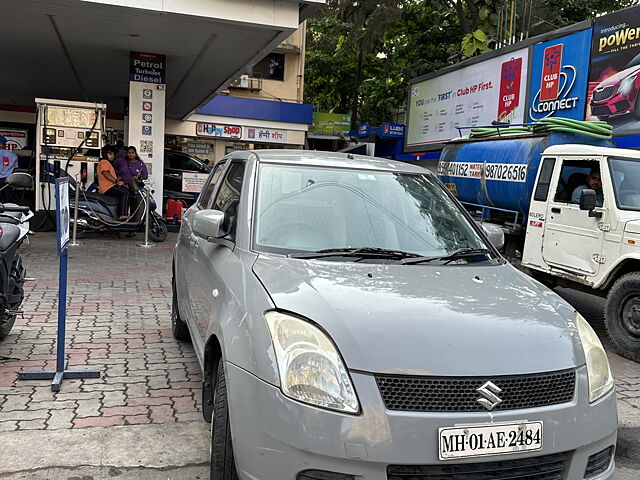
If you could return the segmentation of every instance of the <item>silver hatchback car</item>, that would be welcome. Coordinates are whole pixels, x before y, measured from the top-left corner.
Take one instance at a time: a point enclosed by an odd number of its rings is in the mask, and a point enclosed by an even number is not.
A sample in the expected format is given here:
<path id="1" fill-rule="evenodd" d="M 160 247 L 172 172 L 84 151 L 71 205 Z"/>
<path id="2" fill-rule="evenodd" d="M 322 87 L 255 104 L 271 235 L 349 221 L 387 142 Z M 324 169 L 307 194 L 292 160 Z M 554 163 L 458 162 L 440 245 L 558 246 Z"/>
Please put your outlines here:
<path id="1" fill-rule="evenodd" d="M 178 340 L 191 338 L 204 374 L 203 405 L 204 420 L 211 421 L 211 479 L 276 480 L 552 480 L 609 479 L 613 477 L 617 416 L 613 381 L 605 351 L 590 325 L 562 299 L 509 264 L 432 173 L 408 164 L 367 157 L 309 151 L 269 150 L 232 153 L 214 167 L 197 203 L 186 212 L 174 253 L 172 330 Z"/>

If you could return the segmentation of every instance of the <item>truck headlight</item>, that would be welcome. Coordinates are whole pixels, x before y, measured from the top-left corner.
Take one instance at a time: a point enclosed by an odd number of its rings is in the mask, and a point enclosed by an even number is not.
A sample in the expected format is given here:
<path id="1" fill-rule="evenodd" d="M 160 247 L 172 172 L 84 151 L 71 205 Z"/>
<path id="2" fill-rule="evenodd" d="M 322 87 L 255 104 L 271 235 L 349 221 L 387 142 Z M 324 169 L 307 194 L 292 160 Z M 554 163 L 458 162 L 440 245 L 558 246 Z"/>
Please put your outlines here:
<path id="1" fill-rule="evenodd" d="M 633 86 L 636 79 L 637 75 L 635 75 L 624 79 L 621 83 L 619 88 L 618 89 L 617 93 L 621 93 L 624 95 L 628 95 L 630 92 Z"/>
<path id="2" fill-rule="evenodd" d="M 588 374 L 589 386 L 589 401 L 593 402 L 601 398 L 613 388 L 614 382 L 606 353 L 596 333 L 585 319 L 576 311 L 575 319 L 585 356 Z"/>
<path id="3" fill-rule="evenodd" d="M 308 322 L 294 316 L 274 311 L 264 313 L 275 349 L 282 391 L 286 395 L 296 400 L 313 405 L 346 413 L 359 413 L 359 404 L 352 383 L 338 351 L 332 341 L 320 329 Z"/>

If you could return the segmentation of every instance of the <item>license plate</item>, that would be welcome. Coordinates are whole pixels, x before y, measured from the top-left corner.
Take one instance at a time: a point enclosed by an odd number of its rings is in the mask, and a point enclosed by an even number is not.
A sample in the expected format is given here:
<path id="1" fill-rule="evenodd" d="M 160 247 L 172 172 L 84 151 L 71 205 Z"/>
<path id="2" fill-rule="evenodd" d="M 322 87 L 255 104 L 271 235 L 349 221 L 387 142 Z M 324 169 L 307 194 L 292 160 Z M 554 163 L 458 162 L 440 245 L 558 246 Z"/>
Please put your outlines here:
<path id="1" fill-rule="evenodd" d="M 527 423 L 491 425 L 459 427 L 448 427 L 439 429 L 439 459 L 444 460 L 523 452 L 541 450 L 543 438 L 543 422 L 529 422 Z"/>

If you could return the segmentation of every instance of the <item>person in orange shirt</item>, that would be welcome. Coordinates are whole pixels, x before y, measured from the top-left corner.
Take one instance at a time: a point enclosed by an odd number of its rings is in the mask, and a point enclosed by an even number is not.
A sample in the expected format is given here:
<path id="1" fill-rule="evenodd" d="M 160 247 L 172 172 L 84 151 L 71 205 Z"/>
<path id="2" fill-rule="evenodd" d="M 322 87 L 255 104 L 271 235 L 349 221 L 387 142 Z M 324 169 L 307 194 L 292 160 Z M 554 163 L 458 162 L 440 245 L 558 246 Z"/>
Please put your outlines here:
<path id="1" fill-rule="evenodd" d="M 98 177 L 99 193 L 116 198 L 119 202 L 119 220 L 123 221 L 128 219 L 129 203 L 129 192 L 125 184 L 117 175 L 113 163 L 115 159 L 115 152 L 113 148 L 109 147 L 104 147 L 102 157 L 98 164 Z"/>

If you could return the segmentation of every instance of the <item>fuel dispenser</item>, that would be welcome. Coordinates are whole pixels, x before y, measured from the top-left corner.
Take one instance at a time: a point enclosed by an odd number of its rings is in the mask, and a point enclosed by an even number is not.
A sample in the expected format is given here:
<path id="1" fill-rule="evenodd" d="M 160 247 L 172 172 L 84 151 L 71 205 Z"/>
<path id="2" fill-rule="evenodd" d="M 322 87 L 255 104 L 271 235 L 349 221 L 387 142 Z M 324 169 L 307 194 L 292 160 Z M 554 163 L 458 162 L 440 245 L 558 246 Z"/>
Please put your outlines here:
<path id="1" fill-rule="evenodd" d="M 77 175 L 82 187 L 87 188 L 92 184 L 97 173 L 97 167 L 103 145 L 103 135 L 105 131 L 106 105 L 99 103 L 79 102 L 36 98 L 37 112 L 36 139 L 36 175 L 36 210 L 53 210 L 55 206 L 54 198 L 56 178 L 67 176 L 75 179 Z"/>

